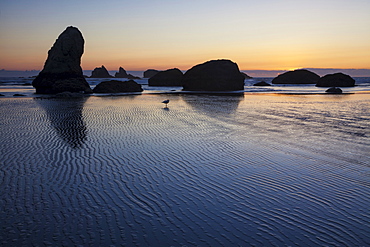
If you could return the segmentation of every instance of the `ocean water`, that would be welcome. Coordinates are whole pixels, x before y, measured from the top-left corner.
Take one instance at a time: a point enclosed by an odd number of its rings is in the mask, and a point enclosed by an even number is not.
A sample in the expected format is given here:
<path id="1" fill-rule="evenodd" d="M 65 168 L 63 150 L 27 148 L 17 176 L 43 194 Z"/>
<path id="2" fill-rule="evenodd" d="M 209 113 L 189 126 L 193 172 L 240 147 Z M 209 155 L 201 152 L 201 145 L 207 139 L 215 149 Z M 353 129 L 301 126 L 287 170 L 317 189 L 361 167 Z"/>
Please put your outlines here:
<path id="1" fill-rule="evenodd" d="M 37 97 L 28 85 L 10 84 L 2 85 L 0 101 L 0 153 L 0 246 L 367 246 L 370 242 L 370 98 L 368 87 L 365 83 L 341 95 L 319 94 L 313 86 L 281 86 L 255 92 L 254 87 L 246 85 L 245 93 L 232 95 L 188 94 L 173 94 L 177 88 L 156 88 L 138 95 L 112 95 L 65 99 Z M 12 97 L 13 92 L 24 93 L 25 97 Z M 161 102 L 165 99 L 171 99 L 167 109 Z"/>
<path id="2" fill-rule="evenodd" d="M 275 93 L 298 94 L 320 94 L 325 93 L 326 88 L 316 87 L 312 84 L 294 85 L 283 85 L 285 84 L 274 85 L 267 87 L 261 87 L 253 86 L 256 82 L 264 81 L 271 84 L 272 78 L 252 78 L 254 79 L 245 80 L 245 85 L 244 90 L 240 91 L 246 93 Z M 29 97 L 36 97 L 39 95 L 35 95 L 35 89 L 31 86 L 33 78 L 27 77 L 0 77 L 0 94 L 4 95 L 3 97 L 13 97 L 14 94 L 22 94 Z M 137 79 L 136 82 L 142 85 L 144 90 L 142 94 L 174 93 L 172 94 L 184 93 L 181 87 L 152 87 L 148 86 L 148 79 Z M 343 87 L 342 89 L 344 93 L 349 93 L 370 92 L 370 77 L 355 77 L 356 87 Z M 114 79 L 115 80 L 127 81 L 129 79 L 121 78 L 110 78 L 106 79 L 102 78 L 86 78 L 92 89 L 93 88 L 102 81 L 110 80 Z M 132 93 L 126 93 L 121 95 L 134 94 Z M 94 94 L 92 95 L 99 96 Z"/>

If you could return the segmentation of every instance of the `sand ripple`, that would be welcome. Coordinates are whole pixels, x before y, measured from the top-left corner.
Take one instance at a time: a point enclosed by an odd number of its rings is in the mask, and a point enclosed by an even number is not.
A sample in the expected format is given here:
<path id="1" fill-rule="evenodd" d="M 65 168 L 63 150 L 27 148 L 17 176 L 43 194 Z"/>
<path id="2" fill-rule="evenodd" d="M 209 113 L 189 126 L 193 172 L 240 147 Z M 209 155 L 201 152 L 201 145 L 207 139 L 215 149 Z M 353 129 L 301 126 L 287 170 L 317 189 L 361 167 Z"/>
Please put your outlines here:
<path id="1" fill-rule="evenodd" d="M 368 99 L 334 99 L 327 96 L 294 97 L 260 96 L 170 96 L 169 110 L 161 108 L 162 95 L 143 95 L 126 97 L 94 97 L 79 100 L 43 99 L 9 99 L 0 101 L 1 121 L 0 202 L 0 219 L 1 225 L 0 245 L 5 246 L 115 246 L 310 246 L 363 246 L 370 241 L 370 216 L 368 207 L 370 203 L 369 120 Z"/>

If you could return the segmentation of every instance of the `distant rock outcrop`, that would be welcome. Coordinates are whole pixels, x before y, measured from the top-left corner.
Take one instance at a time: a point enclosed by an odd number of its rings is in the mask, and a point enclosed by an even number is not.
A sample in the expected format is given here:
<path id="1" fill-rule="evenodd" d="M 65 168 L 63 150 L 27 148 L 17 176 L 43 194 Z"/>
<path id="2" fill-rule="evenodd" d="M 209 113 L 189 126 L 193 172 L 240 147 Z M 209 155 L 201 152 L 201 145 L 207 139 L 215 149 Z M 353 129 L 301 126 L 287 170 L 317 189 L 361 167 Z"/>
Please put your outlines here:
<path id="1" fill-rule="evenodd" d="M 179 69 L 175 68 L 173 69 L 169 69 L 165 71 L 161 71 L 156 74 L 150 78 L 149 77 L 148 84 L 150 86 L 182 86 L 182 80 L 183 74 Z"/>
<path id="2" fill-rule="evenodd" d="M 143 76 L 145 78 L 150 78 L 155 75 L 159 72 L 160 72 L 160 71 L 152 69 L 147 69 L 149 70 L 144 71 Z"/>
<path id="3" fill-rule="evenodd" d="M 135 79 L 140 79 L 140 77 L 137 77 L 130 74 L 126 74 L 128 73 L 121 67 L 119 68 L 119 72 L 116 72 L 114 77 L 116 78 L 120 78 Z"/>
<path id="4" fill-rule="evenodd" d="M 254 78 L 250 76 L 243 72 L 240 73 L 244 76 L 245 79 L 251 79 Z"/>
<path id="5" fill-rule="evenodd" d="M 252 86 L 272 86 L 270 84 L 264 81 L 262 81 L 260 82 L 256 83 Z"/>
<path id="6" fill-rule="evenodd" d="M 303 69 L 298 69 L 300 70 L 289 71 L 279 75 L 275 78 L 272 81 L 273 84 L 316 84 L 320 78 L 320 76 L 310 71 Z"/>
<path id="7" fill-rule="evenodd" d="M 237 64 L 229 60 L 212 60 L 201 64 L 197 65 L 188 70 L 184 75 L 182 80 L 183 84 L 183 90 L 194 91 L 227 91 L 244 90 L 244 77 L 241 73 Z"/>
<path id="8" fill-rule="evenodd" d="M 128 74 L 127 74 L 126 70 L 121 67 L 120 67 L 118 72 L 116 72 L 114 77 L 117 78 L 128 78 Z"/>
<path id="9" fill-rule="evenodd" d="M 339 88 L 336 87 L 332 87 L 328 89 L 324 92 L 335 94 L 341 94 L 342 92 L 343 91 Z"/>
<path id="10" fill-rule="evenodd" d="M 333 74 L 329 74 L 324 76 L 320 78 L 316 85 L 318 87 L 351 87 L 355 86 L 355 80 L 351 77 L 348 75 L 341 73 L 337 73 Z"/>
<path id="11" fill-rule="evenodd" d="M 97 67 L 93 70 L 91 75 L 90 78 L 112 78 L 114 77 L 110 75 L 108 71 L 104 66 L 103 64 L 101 67 Z"/>
<path id="12" fill-rule="evenodd" d="M 126 81 L 111 80 L 109 81 L 104 81 L 98 84 L 93 90 L 94 93 L 117 93 L 136 92 L 142 92 L 143 90 L 140 84 L 139 84 L 132 80 Z"/>
<path id="13" fill-rule="evenodd" d="M 81 61 L 81 57 L 84 51 L 84 40 L 80 31 L 75 27 L 70 26 L 63 32 L 59 36 L 54 44 L 48 52 L 48 56 L 43 69 L 33 81 L 32 84 L 36 89 L 36 93 L 43 94 L 54 94 L 67 91 L 72 92 L 78 92 L 91 93 L 92 91 L 84 76 L 80 65 Z"/>

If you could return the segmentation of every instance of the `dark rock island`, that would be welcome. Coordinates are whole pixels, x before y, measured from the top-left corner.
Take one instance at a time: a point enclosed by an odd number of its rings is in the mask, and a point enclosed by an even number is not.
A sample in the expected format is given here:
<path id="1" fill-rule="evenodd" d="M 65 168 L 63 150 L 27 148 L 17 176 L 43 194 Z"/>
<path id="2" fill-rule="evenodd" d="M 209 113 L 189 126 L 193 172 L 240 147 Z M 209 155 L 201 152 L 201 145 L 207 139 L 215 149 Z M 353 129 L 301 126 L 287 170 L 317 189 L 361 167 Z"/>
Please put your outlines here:
<path id="1" fill-rule="evenodd" d="M 81 63 L 81 57 L 84 51 L 84 40 L 80 31 L 75 27 L 70 26 L 63 32 L 60 35 L 54 44 L 48 52 L 48 56 L 43 69 L 33 81 L 32 84 L 36 89 L 36 93 L 43 94 L 54 94 L 67 91 L 70 92 L 76 92 L 91 93 L 92 91 L 88 83 L 83 75 L 82 69 L 80 65 Z"/>
<path id="2" fill-rule="evenodd" d="M 132 80 L 126 81 L 111 80 L 109 81 L 104 81 L 98 84 L 93 90 L 94 93 L 117 93 L 136 92 L 142 92 L 143 90 L 140 84 L 139 84 Z"/>
<path id="3" fill-rule="evenodd" d="M 116 72 L 114 77 L 116 78 L 120 78 L 135 79 L 141 79 L 138 77 L 134 76 L 130 74 L 127 74 L 126 70 L 121 67 L 120 67 L 118 72 Z"/>
<path id="4" fill-rule="evenodd" d="M 243 72 L 240 73 L 244 76 L 245 79 L 253 79 L 253 77 L 252 77 L 247 74 Z"/>
<path id="5" fill-rule="evenodd" d="M 91 75 L 90 78 L 112 78 L 114 77 L 110 75 L 108 71 L 103 64 L 101 67 L 97 67 L 93 70 Z"/>
<path id="6" fill-rule="evenodd" d="M 336 87 L 332 87 L 330 88 L 325 91 L 326 93 L 337 94 L 341 94 L 342 92 L 342 90 L 340 88 Z"/>
<path id="7" fill-rule="evenodd" d="M 148 83 L 149 86 L 182 86 L 182 82 L 183 74 L 179 69 L 175 68 L 174 69 L 170 69 L 165 71 L 161 71 L 149 78 Z"/>
<path id="8" fill-rule="evenodd" d="M 270 84 L 264 81 L 259 82 L 252 85 L 254 86 L 272 86 Z"/>
<path id="9" fill-rule="evenodd" d="M 329 74 L 324 76 L 319 79 L 316 85 L 318 87 L 351 87 L 355 86 L 355 80 L 351 77 L 348 75 L 341 73 L 337 73 L 333 74 Z"/>
<path id="10" fill-rule="evenodd" d="M 275 78 L 272 81 L 273 84 L 316 84 L 320 78 L 320 76 L 315 73 L 312 72 L 304 69 L 298 69 L 300 70 L 289 71 L 279 75 Z"/>
<path id="11" fill-rule="evenodd" d="M 183 90 L 194 91 L 229 91 L 244 90 L 244 77 L 241 73 L 237 64 L 229 60 L 212 60 L 201 64 L 197 65 L 188 70 L 184 75 L 182 80 L 183 86 Z"/>
<path id="12" fill-rule="evenodd" d="M 160 71 L 153 69 L 149 69 L 145 71 L 144 70 L 143 77 L 146 78 L 150 78 L 159 72 L 160 72 Z"/>
<path id="13" fill-rule="evenodd" d="M 126 70 L 121 67 L 119 67 L 119 71 L 115 73 L 115 76 L 113 77 L 118 78 L 128 78 L 129 75 L 127 74 Z"/>

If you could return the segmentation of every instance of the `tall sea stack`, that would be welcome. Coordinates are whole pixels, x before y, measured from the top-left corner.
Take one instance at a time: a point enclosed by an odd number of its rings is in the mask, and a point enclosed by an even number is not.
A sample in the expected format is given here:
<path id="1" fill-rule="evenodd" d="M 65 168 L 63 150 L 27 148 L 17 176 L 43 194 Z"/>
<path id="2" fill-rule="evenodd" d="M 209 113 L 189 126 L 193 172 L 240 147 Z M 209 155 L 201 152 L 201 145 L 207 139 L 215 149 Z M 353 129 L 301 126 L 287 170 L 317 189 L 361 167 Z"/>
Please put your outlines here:
<path id="1" fill-rule="evenodd" d="M 60 34 L 57 40 L 48 52 L 48 56 L 43 69 L 31 84 L 36 88 L 36 93 L 43 94 L 53 94 L 67 91 L 72 92 L 76 92 L 93 93 L 89 85 L 83 75 L 82 69 L 80 65 L 81 63 L 81 57 L 84 51 L 84 40 L 82 35 L 78 28 L 70 26 L 64 32 Z"/>

